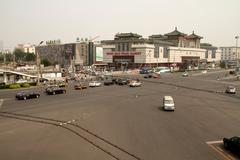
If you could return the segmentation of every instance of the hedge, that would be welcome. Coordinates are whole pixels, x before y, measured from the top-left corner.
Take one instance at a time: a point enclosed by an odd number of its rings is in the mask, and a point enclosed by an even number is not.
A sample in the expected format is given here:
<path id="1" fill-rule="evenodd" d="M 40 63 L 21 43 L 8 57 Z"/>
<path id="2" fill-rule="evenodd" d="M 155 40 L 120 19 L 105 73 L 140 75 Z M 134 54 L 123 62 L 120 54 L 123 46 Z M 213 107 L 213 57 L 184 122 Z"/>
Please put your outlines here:
<path id="1" fill-rule="evenodd" d="M 21 88 L 20 84 L 11 84 L 10 86 L 9 84 L 9 89 L 14 89 Z"/>
<path id="2" fill-rule="evenodd" d="M 30 86 L 31 85 L 27 83 L 23 83 L 19 85 L 24 88 L 29 88 Z"/>

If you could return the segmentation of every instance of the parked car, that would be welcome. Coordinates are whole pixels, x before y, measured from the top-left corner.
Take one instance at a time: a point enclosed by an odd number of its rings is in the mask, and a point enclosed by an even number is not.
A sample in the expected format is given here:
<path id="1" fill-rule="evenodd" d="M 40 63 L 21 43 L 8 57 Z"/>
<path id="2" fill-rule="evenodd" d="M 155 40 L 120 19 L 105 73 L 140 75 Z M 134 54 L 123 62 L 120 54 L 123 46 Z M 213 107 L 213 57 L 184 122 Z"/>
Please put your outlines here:
<path id="1" fill-rule="evenodd" d="M 63 82 L 57 84 L 59 85 L 57 86 L 62 87 L 66 87 L 67 84 Z"/>
<path id="2" fill-rule="evenodd" d="M 39 78 L 39 81 L 45 83 L 49 81 L 48 79 L 44 78 Z"/>
<path id="3" fill-rule="evenodd" d="M 116 85 L 117 79 L 118 78 L 113 77 L 112 79 L 113 83 L 115 83 Z"/>
<path id="4" fill-rule="evenodd" d="M 239 156 L 240 156 L 240 137 L 234 136 L 236 137 L 228 138 L 223 138 L 223 140 L 224 148 L 230 151 L 231 151 Z"/>
<path id="5" fill-rule="evenodd" d="M 188 72 L 184 72 L 182 75 L 182 77 L 188 77 L 189 75 L 189 73 Z"/>
<path id="6" fill-rule="evenodd" d="M 156 73 L 153 73 L 152 76 L 154 78 L 160 78 L 160 74 Z"/>
<path id="7" fill-rule="evenodd" d="M 124 78 L 121 78 L 117 80 L 117 84 L 120 85 L 127 85 L 128 81 L 128 80 Z"/>
<path id="8" fill-rule="evenodd" d="M 145 73 L 144 78 L 152 78 L 154 76 L 150 73 L 146 74 Z"/>
<path id="9" fill-rule="evenodd" d="M 203 70 L 202 73 L 205 74 L 207 73 L 207 70 Z"/>
<path id="10" fill-rule="evenodd" d="M 19 79 L 19 80 L 15 82 L 18 84 L 25 83 L 29 82 L 27 80 Z"/>
<path id="11" fill-rule="evenodd" d="M 57 87 L 53 87 L 49 89 L 45 92 L 50 95 L 61 94 L 65 94 L 66 93 L 66 89 L 61 88 Z"/>
<path id="12" fill-rule="evenodd" d="M 45 92 L 48 92 L 46 91 L 54 87 L 58 87 L 58 85 L 47 85 L 45 89 Z"/>
<path id="13" fill-rule="evenodd" d="M 115 82 L 111 79 L 107 79 L 104 81 L 104 85 L 113 85 L 114 83 Z"/>
<path id="14" fill-rule="evenodd" d="M 141 68 L 139 72 L 141 74 L 148 74 L 150 72 L 151 68 Z"/>
<path id="15" fill-rule="evenodd" d="M 24 100 L 32 98 L 39 98 L 40 97 L 40 93 L 38 91 L 32 90 L 23 90 L 25 91 L 21 91 L 17 93 L 15 97 L 16 97 L 16 99 L 20 100 Z"/>
<path id="16" fill-rule="evenodd" d="M 226 89 L 225 93 L 232 94 L 236 94 L 236 88 L 233 86 L 228 86 Z"/>
<path id="17" fill-rule="evenodd" d="M 236 71 L 235 70 L 231 70 L 230 72 L 229 70 L 229 74 L 234 75 L 232 74 L 236 74 Z"/>
<path id="18" fill-rule="evenodd" d="M 86 85 L 82 83 L 79 83 L 74 85 L 75 90 L 78 90 L 87 89 L 87 85 Z"/>
<path id="19" fill-rule="evenodd" d="M 89 83 L 89 87 L 97 87 L 101 86 L 101 82 L 96 81 L 92 81 Z"/>
<path id="20" fill-rule="evenodd" d="M 174 111 L 175 110 L 175 106 L 173 98 L 170 96 L 164 96 L 163 101 L 163 110 L 169 110 Z"/>
<path id="21" fill-rule="evenodd" d="M 157 69 L 156 67 L 155 73 L 161 74 L 162 73 L 170 73 L 171 72 L 170 68 L 166 67 L 158 67 Z"/>
<path id="22" fill-rule="evenodd" d="M 130 82 L 129 85 L 131 87 L 140 87 L 141 86 L 141 82 L 140 81 L 136 81 L 134 80 Z"/>

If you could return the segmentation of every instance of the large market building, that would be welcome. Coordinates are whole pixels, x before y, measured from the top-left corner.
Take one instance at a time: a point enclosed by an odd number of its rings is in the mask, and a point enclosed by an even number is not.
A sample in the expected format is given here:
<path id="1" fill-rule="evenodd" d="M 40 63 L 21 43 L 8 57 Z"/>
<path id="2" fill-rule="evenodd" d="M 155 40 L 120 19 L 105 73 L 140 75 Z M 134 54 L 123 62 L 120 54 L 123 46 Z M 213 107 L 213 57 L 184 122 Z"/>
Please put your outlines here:
<path id="1" fill-rule="evenodd" d="M 220 61 L 221 51 L 217 49 L 214 52 L 214 56 L 206 56 L 206 52 L 209 52 L 205 49 L 200 49 L 200 42 L 202 37 L 197 35 L 193 32 L 192 34 L 188 35 L 179 31 L 175 27 L 175 30 L 169 33 L 162 35 L 161 34 L 149 36 L 149 38 L 142 38 L 142 36 L 138 34 L 132 33 L 119 33 L 115 35 L 114 40 L 107 40 L 101 41 L 103 48 L 103 62 L 108 64 L 110 67 L 114 67 L 118 69 L 135 68 L 146 66 L 163 66 L 185 68 L 190 67 L 194 67 L 198 66 L 201 62 L 212 63 L 212 62 L 216 63 Z"/>

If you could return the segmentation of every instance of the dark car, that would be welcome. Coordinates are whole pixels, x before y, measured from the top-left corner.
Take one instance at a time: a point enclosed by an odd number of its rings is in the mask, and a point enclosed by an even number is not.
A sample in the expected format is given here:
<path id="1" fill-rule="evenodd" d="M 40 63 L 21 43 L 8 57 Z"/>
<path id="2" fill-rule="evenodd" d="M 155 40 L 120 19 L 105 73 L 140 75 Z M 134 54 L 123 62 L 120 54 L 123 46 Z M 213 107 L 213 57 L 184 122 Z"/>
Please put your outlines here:
<path id="1" fill-rule="evenodd" d="M 146 74 L 150 73 L 150 68 L 141 68 L 139 72 L 141 74 Z"/>
<path id="2" fill-rule="evenodd" d="M 115 82 L 111 79 L 107 79 L 104 81 L 104 85 L 113 85 L 114 83 Z"/>
<path id="3" fill-rule="evenodd" d="M 113 77 L 112 78 L 113 83 L 117 84 L 115 83 L 117 83 L 117 78 Z"/>
<path id="4" fill-rule="evenodd" d="M 40 93 L 38 91 L 30 90 L 24 90 L 26 91 L 22 91 L 16 94 L 16 99 L 20 100 L 24 100 L 32 98 L 39 98 L 40 97 Z"/>
<path id="5" fill-rule="evenodd" d="M 52 88 L 57 87 L 59 86 L 57 85 L 47 85 L 45 89 L 45 93 L 46 92 Z"/>
<path id="6" fill-rule="evenodd" d="M 75 90 L 78 90 L 87 89 L 87 85 L 80 83 L 74 85 Z"/>
<path id="7" fill-rule="evenodd" d="M 46 91 L 48 95 L 49 94 L 53 95 L 58 94 L 65 94 L 66 93 L 66 89 L 61 88 L 57 87 L 53 87 L 51 88 Z"/>
<path id="8" fill-rule="evenodd" d="M 233 70 L 229 71 L 229 74 L 234 75 L 232 74 L 236 74 L 237 73 Z"/>
<path id="9" fill-rule="evenodd" d="M 118 86 L 119 85 L 127 85 L 128 81 L 127 79 L 123 78 L 119 79 L 117 81 Z"/>
<path id="10" fill-rule="evenodd" d="M 223 141 L 225 150 L 226 149 L 233 152 L 234 153 L 238 154 L 239 157 L 240 155 L 240 137 L 233 137 L 231 138 L 224 138 Z"/>

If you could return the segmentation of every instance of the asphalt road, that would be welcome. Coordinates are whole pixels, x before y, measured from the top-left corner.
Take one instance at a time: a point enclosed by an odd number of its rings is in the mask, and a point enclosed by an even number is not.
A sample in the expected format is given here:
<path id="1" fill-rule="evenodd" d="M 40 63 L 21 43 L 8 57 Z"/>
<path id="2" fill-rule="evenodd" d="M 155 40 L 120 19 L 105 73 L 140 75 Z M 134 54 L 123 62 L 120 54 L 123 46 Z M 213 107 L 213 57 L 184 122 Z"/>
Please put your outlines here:
<path id="1" fill-rule="evenodd" d="M 0 98 L 4 100 L 0 108 L 0 112 L 7 112 L 24 114 L 73 122 L 101 137 L 122 148 L 132 154 L 144 160 L 210 160 L 214 159 L 221 160 L 225 158 L 209 146 L 206 142 L 213 141 L 218 141 L 225 137 L 240 135 L 240 128 L 238 127 L 240 123 L 240 100 L 238 96 L 232 96 L 207 92 L 162 84 L 157 82 L 166 82 L 194 88 L 200 88 L 214 90 L 225 90 L 225 84 L 217 81 L 210 82 L 212 75 L 209 75 L 204 78 L 197 76 L 183 78 L 177 74 L 163 76 L 161 79 L 149 79 L 143 81 L 143 86 L 138 88 L 131 88 L 127 86 L 103 86 L 80 91 L 74 91 L 71 84 L 67 89 L 67 94 L 49 96 L 42 93 L 40 99 L 32 99 L 25 101 L 18 101 L 13 98 L 17 91 L 0 91 Z M 113 159 L 117 159 L 70 131 L 58 126 L 17 119 L 4 117 L 0 115 L 0 151 L 1 159 L 8 160 L 41 160 L 69 160 L 82 159 L 86 160 Z M 135 158 L 113 147 L 86 133 L 77 128 L 78 133 L 91 140 L 94 144 L 114 155 L 119 159 L 124 160 L 134 160 Z M 176 108 L 176 112 L 166 112 L 161 109 L 162 105 L 162 98 L 166 95 L 171 95 L 175 100 Z M 68 126 L 68 124 L 62 124 Z"/>

